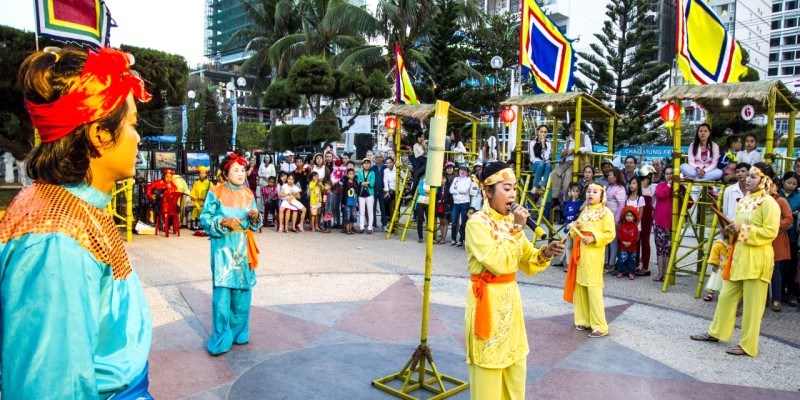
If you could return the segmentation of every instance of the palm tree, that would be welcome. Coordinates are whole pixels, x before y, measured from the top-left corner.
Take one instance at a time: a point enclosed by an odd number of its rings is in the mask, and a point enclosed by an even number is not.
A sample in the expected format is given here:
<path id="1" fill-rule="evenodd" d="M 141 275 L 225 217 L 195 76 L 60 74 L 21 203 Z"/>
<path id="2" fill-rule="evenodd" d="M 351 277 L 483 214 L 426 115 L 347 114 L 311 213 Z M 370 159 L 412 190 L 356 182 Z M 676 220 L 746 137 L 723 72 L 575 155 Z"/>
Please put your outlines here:
<path id="1" fill-rule="evenodd" d="M 270 60 L 278 65 L 278 72 L 280 76 L 285 76 L 294 61 L 304 55 L 319 55 L 330 62 L 333 56 L 340 52 L 366 44 L 368 38 L 374 38 L 380 30 L 380 22 L 364 9 L 351 4 L 345 0 L 299 0 L 295 11 L 301 18 L 301 30 L 287 35 L 274 43 L 270 48 L 268 54 Z"/>
<path id="2" fill-rule="evenodd" d="M 380 29 L 380 34 L 385 40 L 384 44 L 366 43 L 359 46 L 344 50 L 335 56 L 331 61 L 332 65 L 341 67 L 346 70 L 351 70 L 360 67 L 367 71 L 374 69 L 387 70 L 394 61 L 394 43 L 398 44 L 406 61 L 412 66 L 424 63 L 424 56 L 421 51 L 422 44 L 426 42 L 426 37 L 433 28 L 436 5 L 434 0 L 379 0 L 377 7 L 377 14 L 376 19 L 379 23 Z"/>
<path id="3" fill-rule="evenodd" d="M 245 50 L 253 51 L 253 55 L 241 65 L 241 69 L 243 73 L 253 74 L 256 78 L 254 84 L 254 93 L 260 93 L 267 87 L 272 79 L 277 79 L 277 64 L 269 58 L 269 49 L 281 38 L 300 29 L 300 17 L 296 12 L 293 0 L 244 0 L 243 4 L 249 17 L 254 21 L 255 29 L 242 29 L 236 32 L 227 42 L 227 46 L 245 39 L 248 43 Z"/>

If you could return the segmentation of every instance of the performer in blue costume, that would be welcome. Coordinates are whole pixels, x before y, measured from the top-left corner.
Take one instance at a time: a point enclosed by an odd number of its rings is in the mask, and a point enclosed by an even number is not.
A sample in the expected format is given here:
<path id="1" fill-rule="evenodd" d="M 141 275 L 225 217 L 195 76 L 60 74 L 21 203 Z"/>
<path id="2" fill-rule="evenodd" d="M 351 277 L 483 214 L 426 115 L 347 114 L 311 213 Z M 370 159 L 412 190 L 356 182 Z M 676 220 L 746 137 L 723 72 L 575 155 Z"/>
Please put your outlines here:
<path id="1" fill-rule="evenodd" d="M 209 191 L 200 217 L 201 226 L 211 238 L 211 267 L 213 286 L 212 315 L 212 332 L 206 345 L 207 352 L 215 356 L 229 351 L 233 344 L 246 344 L 249 340 L 249 317 L 251 297 L 251 289 L 256 283 L 256 269 L 258 262 L 258 254 L 253 235 L 261 226 L 262 220 L 253 194 L 249 188 L 242 186 L 246 179 L 245 167 L 247 163 L 240 153 L 234 152 L 223 158 L 221 171 L 224 183 L 218 184 Z"/>
<path id="2" fill-rule="evenodd" d="M 98 52 L 69 49 L 47 48 L 29 56 L 20 67 L 19 81 L 33 125 L 38 131 L 42 142 L 27 158 L 27 174 L 36 182 L 16 195 L 0 222 L 0 312 L 2 383 L 2 397 L 10 399 L 152 399 L 148 393 L 148 361 L 152 331 L 150 314 L 139 279 L 131 267 L 120 235 L 110 214 L 106 209 L 116 182 L 134 176 L 140 138 L 136 130 L 137 110 L 134 98 L 144 102 L 150 99 L 142 81 L 130 68 L 132 57 L 121 51 L 105 48 Z"/>

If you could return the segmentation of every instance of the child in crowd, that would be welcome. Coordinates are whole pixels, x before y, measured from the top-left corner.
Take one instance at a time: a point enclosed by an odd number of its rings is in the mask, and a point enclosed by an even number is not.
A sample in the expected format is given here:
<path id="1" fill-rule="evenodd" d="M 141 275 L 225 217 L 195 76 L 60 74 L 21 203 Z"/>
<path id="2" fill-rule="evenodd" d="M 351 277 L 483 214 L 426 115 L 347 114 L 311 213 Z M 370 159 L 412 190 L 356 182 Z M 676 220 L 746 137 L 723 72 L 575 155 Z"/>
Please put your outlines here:
<path id="1" fill-rule="evenodd" d="M 634 207 L 637 211 L 637 221 L 642 214 L 645 205 L 645 201 L 641 191 L 641 179 L 637 176 L 630 180 L 628 184 L 627 191 L 627 197 L 626 201 L 625 206 L 629 206 Z M 640 223 L 637 225 L 640 231 L 641 229 L 641 225 Z"/>
<path id="2" fill-rule="evenodd" d="M 654 195 L 656 202 L 654 212 L 654 220 L 653 233 L 656 246 L 658 274 L 652 279 L 655 281 L 663 281 L 666 272 L 667 264 L 671 250 L 671 235 L 672 213 L 673 204 L 672 200 L 671 183 L 673 179 L 673 166 L 667 166 L 664 171 L 664 176 L 665 180 L 658 183 Z"/>
<path id="3" fill-rule="evenodd" d="M 469 219 L 476 211 L 476 209 L 472 207 L 470 207 L 467 212 L 467 219 Z"/>
<path id="4" fill-rule="evenodd" d="M 343 189 L 345 194 L 343 223 L 345 226 L 345 234 L 354 234 L 355 232 L 354 226 L 358 218 L 358 201 L 357 203 L 358 184 L 356 180 L 355 171 L 353 168 L 348 168 L 345 183 L 344 181 Z"/>
<path id="5" fill-rule="evenodd" d="M 726 264 L 731 245 L 728 237 L 725 236 L 722 230 L 720 230 L 720 235 L 724 238 L 714 241 L 708 261 L 708 265 L 712 267 L 712 272 L 706 284 L 706 289 L 708 290 L 708 294 L 703 298 L 704 301 L 709 302 L 713 301 L 714 295 L 720 291 L 723 285 L 722 272 Z"/>
<path id="6" fill-rule="evenodd" d="M 576 220 L 582 208 L 583 202 L 582 195 L 585 191 L 580 183 L 573 183 L 569 185 L 568 194 L 568 199 L 565 203 L 562 211 L 565 221 L 563 232 L 567 237 L 565 244 L 565 252 L 551 263 L 556 266 L 564 266 L 564 260 L 568 258 L 571 253 L 574 241 L 569 234 L 569 224 Z"/>
<path id="7" fill-rule="evenodd" d="M 757 149 L 757 138 L 755 134 L 749 133 L 751 134 L 746 135 L 744 143 L 745 145 L 745 149 L 737 153 L 738 162 L 743 162 L 752 165 L 762 160 L 761 153 Z"/>
<path id="8" fill-rule="evenodd" d="M 278 178 L 277 185 L 279 198 L 278 223 L 278 232 L 286 232 L 280 228 L 284 226 L 284 213 L 285 209 L 286 208 L 282 207 L 283 203 L 283 197 L 281 191 L 283 187 L 287 182 L 287 178 L 288 174 L 284 171 L 280 171 Z"/>
<path id="9" fill-rule="evenodd" d="M 742 142 L 740 137 L 731 134 L 727 139 L 727 144 L 728 150 L 721 158 L 717 167 L 723 171 L 723 181 L 730 183 L 736 181 L 735 171 L 738 160 L 737 154 L 741 151 L 742 146 Z"/>
<path id="10" fill-rule="evenodd" d="M 330 211 L 332 214 L 332 228 L 341 228 L 343 234 L 346 230 L 344 228 L 344 223 L 342 220 L 342 212 L 341 214 L 343 191 L 343 182 L 346 178 L 346 170 L 343 166 L 341 160 L 335 160 L 334 163 L 335 168 L 331 175 L 331 191 L 329 199 L 330 207 Z"/>
<path id="11" fill-rule="evenodd" d="M 264 203 L 264 222 L 266 227 L 272 227 L 277 221 L 277 214 L 280 197 L 279 196 L 279 189 L 276 184 L 276 180 L 274 176 L 270 176 L 267 180 L 267 185 L 262 186 L 262 199 Z M 268 224 L 267 220 L 269 215 L 272 215 L 273 222 Z"/>
<path id="12" fill-rule="evenodd" d="M 330 199 L 331 199 L 332 185 L 330 179 L 326 179 L 323 184 L 324 188 L 322 195 L 322 209 L 324 212 L 322 219 L 322 233 L 331 233 L 332 215 L 332 205 Z"/>
<path id="13" fill-rule="evenodd" d="M 311 180 L 308 187 L 309 191 L 309 200 L 311 212 L 311 216 L 310 223 L 312 232 L 321 231 L 319 223 L 320 221 L 320 212 L 322 208 L 322 187 L 319 174 L 317 171 L 311 171 Z"/>
<path id="14" fill-rule="evenodd" d="M 280 196 L 282 200 L 279 212 L 283 212 L 283 225 L 279 227 L 279 232 L 287 232 L 289 228 L 288 222 L 291 217 L 291 232 L 304 231 L 303 224 L 306 213 L 306 207 L 301 203 L 300 198 L 301 188 L 295 184 L 293 174 L 287 174 L 286 180 L 286 184 L 282 185 L 280 192 Z M 298 227 L 297 218 L 297 212 L 301 212 L 301 219 Z"/>
<path id="15" fill-rule="evenodd" d="M 620 225 L 618 231 L 618 238 L 620 245 L 617 268 L 617 278 L 622 278 L 626 273 L 629 280 L 635 280 L 635 272 L 638 262 L 637 254 L 639 242 L 639 215 L 637 210 L 634 206 L 628 205 L 623 208 L 623 221 Z M 637 180 L 631 180 L 632 183 Z"/>

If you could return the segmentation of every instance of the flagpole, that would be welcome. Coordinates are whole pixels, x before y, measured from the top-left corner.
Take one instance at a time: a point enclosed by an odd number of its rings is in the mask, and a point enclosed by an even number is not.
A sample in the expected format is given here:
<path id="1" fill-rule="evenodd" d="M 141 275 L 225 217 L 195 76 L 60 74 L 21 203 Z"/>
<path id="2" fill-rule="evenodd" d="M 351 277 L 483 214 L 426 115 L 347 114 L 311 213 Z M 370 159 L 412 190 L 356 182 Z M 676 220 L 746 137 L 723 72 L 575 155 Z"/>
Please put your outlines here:
<path id="1" fill-rule="evenodd" d="M 39 45 L 38 40 L 39 40 L 38 33 L 38 12 L 37 5 L 38 3 L 34 1 L 33 3 L 34 7 L 34 16 L 36 20 L 35 22 L 36 24 L 36 28 L 34 29 L 35 41 L 35 49 L 38 53 L 39 49 Z"/>

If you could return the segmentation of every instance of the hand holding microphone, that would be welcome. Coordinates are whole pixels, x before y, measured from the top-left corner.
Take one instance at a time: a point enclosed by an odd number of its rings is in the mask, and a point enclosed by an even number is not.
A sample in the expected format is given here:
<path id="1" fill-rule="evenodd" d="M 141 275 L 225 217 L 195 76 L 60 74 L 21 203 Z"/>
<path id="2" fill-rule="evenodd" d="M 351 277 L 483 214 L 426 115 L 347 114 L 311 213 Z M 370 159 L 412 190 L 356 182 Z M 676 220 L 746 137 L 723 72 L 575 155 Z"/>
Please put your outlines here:
<path id="1" fill-rule="evenodd" d="M 535 232 L 536 235 L 540 237 L 544 237 L 545 233 L 538 225 L 530 215 L 530 213 L 523 207 L 516 203 L 512 203 L 510 207 L 510 212 L 514 215 L 515 223 L 521 225 L 525 225 Z"/>
<path id="2" fill-rule="evenodd" d="M 516 223 L 522 225 L 523 223 L 533 230 L 537 236 L 544 237 L 545 233 L 536 223 L 525 208 L 516 203 L 512 203 L 510 210 L 514 217 Z M 553 241 L 544 249 L 544 256 L 548 258 L 560 255 L 564 251 L 565 245 L 558 241 Z"/>

